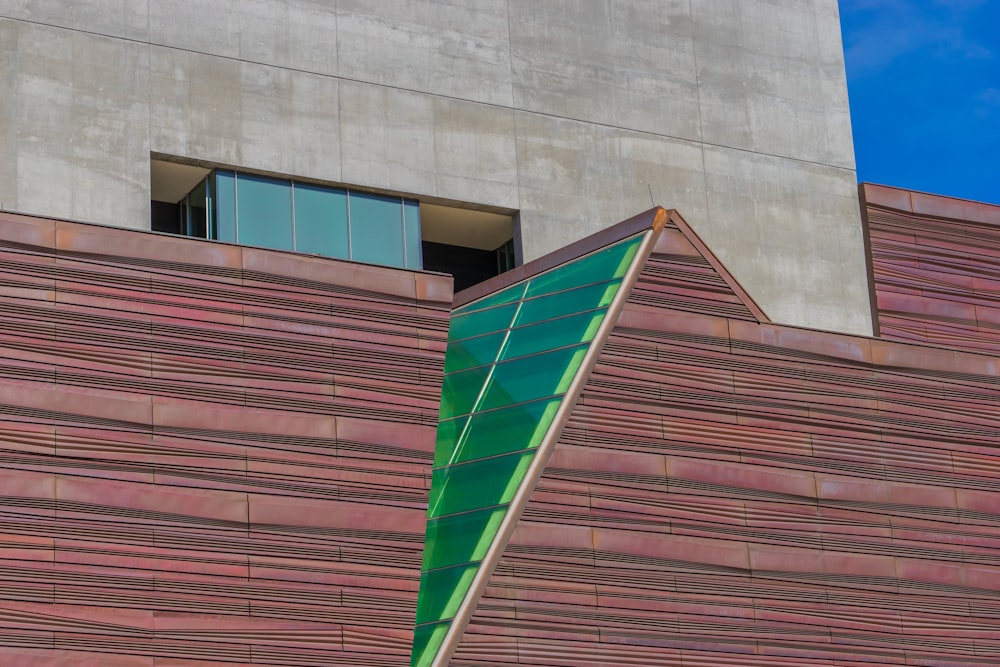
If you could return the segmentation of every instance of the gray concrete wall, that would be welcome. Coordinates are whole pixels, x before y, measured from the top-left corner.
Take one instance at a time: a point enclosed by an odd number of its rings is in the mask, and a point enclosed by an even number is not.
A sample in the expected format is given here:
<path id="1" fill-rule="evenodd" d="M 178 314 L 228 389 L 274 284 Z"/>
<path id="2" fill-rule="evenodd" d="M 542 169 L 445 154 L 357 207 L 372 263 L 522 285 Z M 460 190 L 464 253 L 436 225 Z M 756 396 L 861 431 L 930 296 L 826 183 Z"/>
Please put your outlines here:
<path id="1" fill-rule="evenodd" d="M 870 334 L 871 326 L 837 0 L 206 0 L 0 0 L 0 84 L 10 93 L 0 103 L 0 200 L 7 209 L 134 227 L 148 226 L 150 152 L 519 211 L 525 258 L 531 259 L 649 207 L 652 201 L 679 210 L 776 322 Z"/>

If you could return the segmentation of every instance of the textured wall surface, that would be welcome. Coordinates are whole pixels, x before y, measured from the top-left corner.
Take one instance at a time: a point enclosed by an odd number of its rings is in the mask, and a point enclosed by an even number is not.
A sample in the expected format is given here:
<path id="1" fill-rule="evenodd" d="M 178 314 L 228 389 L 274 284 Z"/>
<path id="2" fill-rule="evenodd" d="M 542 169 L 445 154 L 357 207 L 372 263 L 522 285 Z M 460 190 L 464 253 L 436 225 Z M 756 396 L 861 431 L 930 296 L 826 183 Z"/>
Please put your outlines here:
<path id="1" fill-rule="evenodd" d="M 137 667 L 239 664 L 298 666 L 338 665 L 382 667 L 408 665 L 451 292 L 451 278 L 129 231 L 0 214 L 0 621 L 0 665 Z"/>
<path id="2" fill-rule="evenodd" d="M 666 229 L 600 357 L 451 662 L 452 666 L 559 665 L 766 667 L 895 665 L 986 666 L 1000 663 L 1000 436 L 996 427 L 1000 398 L 1000 362 L 993 356 L 762 323 L 692 242 Z"/>
<path id="3" fill-rule="evenodd" d="M 864 183 L 861 189 L 864 213 L 871 251 L 872 271 L 877 308 L 875 316 L 882 337 L 889 339 L 919 341 L 996 354 L 1000 351 L 1000 207 Z"/>
<path id="4" fill-rule="evenodd" d="M 0 0 L 0 81 L 8 93 L 0 107 L 0 197 L 6 209 L 125 226 L 143 226 L 149 218 L 149 152 L 410 194 L 426 200 L 466 202 L 520 212 L 525 256 L 533 259 L 658 202 L 681 211 L 774 320 L 856 333 L 871 333 L 837 0 L 749 2 L 742 0 L 380 0 L 289 0 L 217 1 L 81 0 L 71 3 Z"/>

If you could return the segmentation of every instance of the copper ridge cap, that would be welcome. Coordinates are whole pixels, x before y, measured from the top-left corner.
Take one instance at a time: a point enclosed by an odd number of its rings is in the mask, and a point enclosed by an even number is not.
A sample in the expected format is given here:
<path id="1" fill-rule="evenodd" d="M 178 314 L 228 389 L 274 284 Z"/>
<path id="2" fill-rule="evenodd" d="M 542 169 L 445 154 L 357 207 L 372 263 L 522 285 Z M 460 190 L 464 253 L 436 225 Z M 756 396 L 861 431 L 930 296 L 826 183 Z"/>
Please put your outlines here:
<path id="1" fill-rule="evenodd" d="M 948 195 L 938 194 L 869 182 L 863 182 L 858 185 L 861 196 L 862 204 L 885 210 L 894 210 L 907 214 L 943 220 L 948 220 L 981 225 L 996 229 L 1000 224 L 1000 203 L 993 203 Z"/>
<path id="2" fill-rule="evenodd" d="M 669 219 L 712 267 L 757 320 L 762 323 L 771 323 L 770 319 L 763 310 L 698 235 L 693 229 L 676 210 L 670 210 Z"/>
<path id="3" fill-rule="evenodd" d="M 457 308 L 538 274 L 561 265 L 646 230 L 662 228 L 673 211 L 658 206 L 595 233 L 571 244 L 459 292 L 454 297 L 452 307 Z"/>

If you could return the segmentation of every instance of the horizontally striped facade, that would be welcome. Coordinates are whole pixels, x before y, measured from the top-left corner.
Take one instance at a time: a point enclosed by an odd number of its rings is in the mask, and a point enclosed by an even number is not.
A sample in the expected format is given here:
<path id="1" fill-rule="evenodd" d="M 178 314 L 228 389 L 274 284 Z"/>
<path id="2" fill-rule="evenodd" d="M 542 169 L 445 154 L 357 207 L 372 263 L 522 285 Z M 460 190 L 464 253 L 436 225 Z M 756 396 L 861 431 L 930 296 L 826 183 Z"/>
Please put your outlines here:
<path id="1" fill-rule="evenodd" d="M 221 665 L 395 667 L 409 660 L 451 291 L 451 278 L 158 235 L 3 214 L 0 218 L 0 620 L 0 664 L 103 667 Z"/>
<path id="2" fill-rule="evenodd" d="M 681 223 L 667 230 L 646 264 L 455 653 L 451 665 L 753 667 L 908 665 L 959 667 L 1000 664 L 1000 364 L 996 357 L 769 324 L 726 274 L 708 270 L 716 261 L 700 253 L 698 239 Z"/>
<path id="3" fill-rule="evenodd" d="M 0 213 L 0 664 L 18 667 L 221 667 L 225 665 L 402 667 L 410 661 L 450 311 L 653 228 L 619 308 L 610 308 L 585 379 L 564 397 L 568 409 L 524 504 L 510 503 L 517 521 L 472 599 L 449 664 L 459 666 L 771 667 L 905 665 L 964 667 L 1000 664 L 1000 364 L 984 334 L 954 336 L 951 347 L 834 334 L 773 324 L 677 214 L 656 209 L 453 297 L 448 277 Z M 872 210 L 904 213 L 867 197 L 877 289 L 888 295 Z M 926 244 L 913 243 L 914 268 L 944 266 L 917 257 Z M 977 281 L 1000 278 L 976 258 Z M 889 317 L 882 308 L 883 335 L 901 338 Z M 960 298 L 980 299 L 985 282 Z M 979 258 L 994 247 L 979 237 Z"/>
<path id="4" fill-rule="evenodd" d="M 974 351 L 1000 353 L 1000 206 L 991 205 L 867 184 L 860 189 L 870 255 L 873 285 L 874 317 L 880 337 L 892 340 L 926 342 Z"/>

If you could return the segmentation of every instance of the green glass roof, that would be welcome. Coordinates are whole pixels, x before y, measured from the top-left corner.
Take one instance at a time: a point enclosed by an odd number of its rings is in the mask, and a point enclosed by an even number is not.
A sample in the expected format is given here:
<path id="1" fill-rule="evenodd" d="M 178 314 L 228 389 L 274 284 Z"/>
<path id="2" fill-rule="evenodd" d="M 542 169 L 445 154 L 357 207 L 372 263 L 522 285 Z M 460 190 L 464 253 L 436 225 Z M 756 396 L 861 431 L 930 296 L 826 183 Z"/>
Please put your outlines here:
<path id="1" fill-rule="evenodd" d="M 555 417 L 600 330 L 608 310 L 645 236 L 640 234 L 550 270 L 454 310 L 450 326 L 424 551 L 411 666 L 431 666 L 486 554 L 493 546 L 514 496 L 523 485 L 534 483 L 526 477 L 538 447 L 554 425 Z"/>

